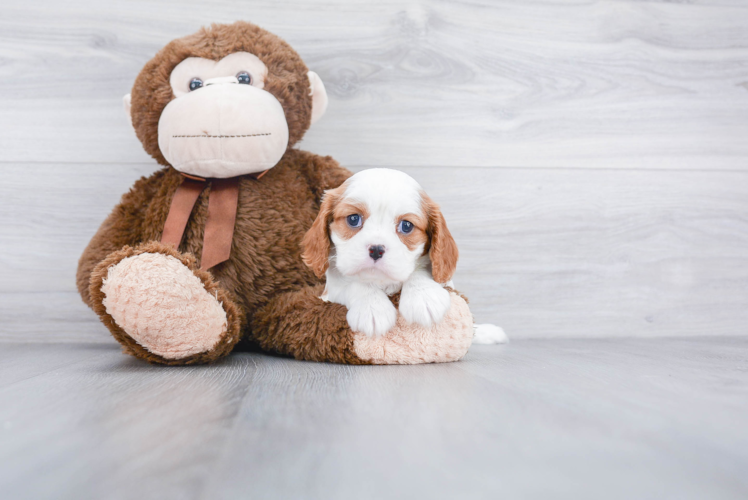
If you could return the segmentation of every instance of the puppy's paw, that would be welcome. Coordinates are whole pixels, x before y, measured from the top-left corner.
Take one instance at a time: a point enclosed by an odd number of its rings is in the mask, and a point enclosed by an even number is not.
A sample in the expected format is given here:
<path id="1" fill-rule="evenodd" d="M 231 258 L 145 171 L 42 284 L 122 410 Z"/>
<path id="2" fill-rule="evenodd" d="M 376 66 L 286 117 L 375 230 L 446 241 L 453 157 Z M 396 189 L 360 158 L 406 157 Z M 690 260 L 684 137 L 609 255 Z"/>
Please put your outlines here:
<path id="1" fill-rule="evenodd" d="M 385 334 L 396 324 L 397 316 L 397 310 L 387 297 L 383 297 L 353 306 L 349 309 L 346 317 L 349 325 L 353 331 L 363 333 L 369 336 L 380 336 Z"/>
<path id="2" fill-rule="evenodd" d="M 433 281 L 428 281 L 412 287 L 405 287 L 401 295 L 399 307 L 400 313 L 406 321 L 428 327 L 441 321 L 450 308 L 451 304 L 449 293 L 445 288 Z"/>

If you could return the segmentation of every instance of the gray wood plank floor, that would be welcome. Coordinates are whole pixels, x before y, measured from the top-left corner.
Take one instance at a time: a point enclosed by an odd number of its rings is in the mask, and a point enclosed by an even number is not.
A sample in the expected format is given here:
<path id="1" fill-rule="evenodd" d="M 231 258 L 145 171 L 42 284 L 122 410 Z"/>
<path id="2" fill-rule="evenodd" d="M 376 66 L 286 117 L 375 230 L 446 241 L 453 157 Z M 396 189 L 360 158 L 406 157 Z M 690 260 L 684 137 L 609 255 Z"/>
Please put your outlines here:
<path id="1" fill-rule="evenodd" d="M 404 367 L 355 367 L 301 362 L 259 354 L 235 354 L 217 365 L 187 368 L 154 367 L 122 355 L 115 346 L 80 344 L 3 344 L 0 356 L 0 497 L 9 499 L 164 498 L 402 498 L 745 499 L 748 492 L 748 338 L 689 339 L 525 340 L 502 346 L 474 346 L 463 361 L 451 364 Z"/>

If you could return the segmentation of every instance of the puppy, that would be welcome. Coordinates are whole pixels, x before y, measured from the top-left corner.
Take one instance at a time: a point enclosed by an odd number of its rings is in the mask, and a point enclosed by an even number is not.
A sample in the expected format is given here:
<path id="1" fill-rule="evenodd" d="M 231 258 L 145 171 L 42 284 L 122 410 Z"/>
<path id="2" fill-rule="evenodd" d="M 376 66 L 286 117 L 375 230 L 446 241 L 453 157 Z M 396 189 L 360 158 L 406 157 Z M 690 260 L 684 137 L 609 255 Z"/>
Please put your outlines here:
<path id="1" fill-rule="evenodd" d="M 399 311 L 406 321 L 426 326 L 440 322 L 450 307 L 450 295 L 443 285 L 450 281 L 457 263 L 458 250 L 438 206 L 424 192 L 418 183 L 407 174 L 389 169 L 369 169 L 355 174 L 339 187 L 325 192 L 318 217 L 303 239 L 303 260 L 319 278 L 326 274 L 327 283 L 323 299 L 344 305 L 348 308 L 347 319 L 352 330 L 369 335 L 383 335 L 395 325 L 398 312 L 387 296 L 401 290 Z"/>

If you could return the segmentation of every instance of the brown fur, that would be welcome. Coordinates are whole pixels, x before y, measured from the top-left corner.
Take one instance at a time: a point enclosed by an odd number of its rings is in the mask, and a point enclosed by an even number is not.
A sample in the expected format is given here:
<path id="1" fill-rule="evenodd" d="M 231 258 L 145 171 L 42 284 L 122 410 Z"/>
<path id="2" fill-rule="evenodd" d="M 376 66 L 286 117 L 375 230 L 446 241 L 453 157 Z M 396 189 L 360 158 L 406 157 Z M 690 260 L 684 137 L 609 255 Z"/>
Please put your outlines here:
<path id="1" fill-rule="evenodd" d="M 400 217 L 394 222 L 397 228 L 402 221 L 407 220 L 413 224 L 413 229 L 409 234 L 397 233 L 399 238 L 406 246 L 411 251 L 415 250 L 418 246 L 423 244 L 425 249 L 428 238 L 427 230 L 428 224 L 419 214 L 406 214 Z"/>
<path id="2" fill-rule="evenodd" d="M 457 246 L 447 226 L 444 218 L 438 205 L 429 197 L 425 193 L 421 193 L 424 212 L 428 218 L 428 224 L 427 233 L 429 237 L 429 244 L 427 249 L 432 265 L 432 273 L 434 280 L 438 283 L 446 283 L 451 279 L 455 272 L 459 254 Z"/>
<path id="3" fill-rule="evenodd" d="M 146 151 L 166 168 L 136 182 L 95 234 L 79 261 L 77 283 L 82 299 L 99 314 L 114 336 L 129 353 L 150 361 L 168 364 L 185 364 L 211 361 L 229 352 L 240 336 L 252 338 L 250 327 L 255 312 L 270 303 L 276 296 L 321 282 L 301 261 L 301 239 L 316 218 L 324 191 L 340 186 L 351 174 L 329 157 L 322 157 L 290 148 L 299 141 L 310 125 L 312 105 L 306 66 L 292 48 L 278 37 L 250 23 L 238 22 L 231 25 L 215 25 L 170 43 L 145 65 L 133 85 L 131 116 L 136 133 Z M 282 104 L 289 128 L 289 148 L 280 162 L 259 180 L 247 176 L 241 177 L 238 209 L 230 259 L 214 268 L 207 274 L 194 268 L 195 258 L 200 259 L 210 187 L 200 195 L 191 215 L 178 251 L 156 243 L 160 238 L 174 193 L 183 177 L 168 165 L 158 147 L 158 121 L 164 108 L 174 97 L 169 80 L 170 72 L 185 58 L 194 56 L 217 60 L 237 51 L 254 53 L 269 69 L 264 89 L 272 93 Z M 115 324 L 102 305 L 101 283 L 109 267 L 128 255 L 144 251 L 162 252 L 182 260 L 203 282 L 209 291 L 225 298 L 225 307 L 231 319 L 228 334 L 213 351 L 180 360 L 167 360 L 146 351 Z"/>
<path id="4" fill-rule="evenodd" d="M 258 342 L 263 348 L 303 359 L 354 364 L 367 363 L 356 356 L 344 306 L 322 302 L 318 297 L 329 251 L 328 218 L 325 214 L 321 229 L 325 238 L 306 242 L 305 261 L 310 262 L 314 272 L 302 263 L 301 242 L 320 210 L 327 215 L 335 191 L 322 202 L 323 193 L 341 185 L 352 174 L 331 158 L 291 149 L 309 127 L 311 115 L 311 100 L 306 66 L 290 46 L 277 37 L 249 23 L 240 22 L 230 25 L 215 25 L 168 44 L 142 70 L 133 87 L 131 116 L 136 132 L 146 151 L 166 168 L 138 180 L 100 227 L 80 258 L 77 275 L 77 285 L 83 301 L 94 309 L 127 353 L 150 362 L 175 365 L 211 362 L 229 353 L 239 339 Z M 282 104 L 289 127 L 289 146 L 281 161 L 260 179 L 245 175 L 240 179 L 238 208 L 230 258 L 207 272 L 199 270 L 195 263 L 201 257 L 210 186 L 201 194 L 190 217 L 178 250 L 159 243 L 172 198 L 183 177 L 167 163 L 158 148 L 157 124 L 164 107 L 174 98 L 169 82 L 169 76 L 174 67 L 185 58 L 195 56 L 218 60 L 235 51 L 246 51 L 257 55 L 269 69 L 265 86 Z M 105 310 L 101 286 L 109 268 L 124 258 L 144 252 L 159 252 L 177 258 L 201 280 L 207 291 L 221 300 L 228 319 L 228 330 L 214 349 L 182 359 L 165 359 L 146 350 L 120 328 Z M 440 243 L 434 247 L 438 256 L 450 257 L 450 250 Z M 431 232 L 438 238 L 449 233 L 436 224 Z"/>
<path id="5" fill-rule="evenodd" d="M 292 356 L 296 359 L 360 365 L 371 364 L 371 360 L 363 360 L 355 354 L 353 336 L 346 319 L 347 308 L 339 304 L 327 303 L 319 298 L 323 291 L 323 286 L 305 288 L 279 296 L 268 305 L 254 315 L 253 331 L 259 332 L 254 338 L 264 350 Z M 400 291 L 389 297 L 395 307 L 399 307 Z M 455 293 L 467 301 L 463 295 L 447 286 L 448 291 Z"/>
<path id="6" fill-rule="evenodd" d="M 262 349 L 292 356 L 297 359 L 352 364 L 370 364 L 360 359 L 355 353 L 353 345 L 353 335 L 346 319 L 347 309 L 343 305 L 323 302 L 319 297 L 324 289 L 321 285 L 283 294 L 267 306 L 255 314 L 252 329 L 258 333 L 255 337 Z"/>
<path id="7" fill-rule="evenodd" d="M 222 289 L 209 273 L 199 269 L 193 256 L 181 254 L 171 247 L 152 240 L 135 248 L 127 246 L 111 254 L 97 265 L 91 276 L 89 292 L 92 300 L 93 308 L 114 336 L 123 345 L 123 351 L 152 363 L 171 365 L 179 365 L 200 364 L 213 361 L 229 353 L 240 338 L 243 313 L 226 291 Z M 161 253 L 175 257 L 191 270 L 202 282 L 207 292 L 215 296 L 222 305 L 227 317 L 227 331 L 212 350 L 176 360 L 164 358 L 145 349 L 120 328 L 107 312 L 103 303 L 104 295 L 101 290 L 103 282 L 106 278 L 110 267 L 115 265 L 125 258 L 143 253 Z"/>
<path id="8" fill-rule="evenodd" d="M 370 215 L 367 205 L 359 202 L 354 203 L 350 202 L 339 202 L 335 207 L 333 211 L 333 221 L 330 226 L 331 230 L 343 239 L 347 240 L 353 237 L 363 226 Z M 349 226 L 346 220 L 348 216 L 357 214 L 361 217 L 361 224 L 358 228 L 353 228 Z"/>
<path id="9" fill-rule="evenodd" d="M 167 196 L 169 190 L 175 190 L 181 179 L 167 174 L 167 170 L 162 170 L 147 178 L 143 177 L 135 183 L 128 193 L 123 196 L 120 202 L 102 224 L 86 248 L 79 260 L 76 278 L 78 290 L 83 300 L 87 305 L 92 306 L 89 289 L 91 273 L 98 263 L 109 254 L 127 245 L 133 246 L 145 241 L 144 234 L 144 225 L 148 225 L 153 218 L 152 214 L 147 214 L 151 201 L 155 198 Z"/>
<path id="10" fill-rule="evenodd" d="M 284 110 L 289 129 L 289 148 L 299 141 L 310 125 L 312 106 L 308 76 L 308 69 L 296 52 L 282 39 L 251 23 L 239 21 L 230 25 L 214 24 L 186 37 L 174 40 L 161 49 L 144 67 L 136 79 L 131 92 L 131 119 L 137 135 L 146 151 L 160 164 L 169 165 L 159 149 L 157 132 L 159 119 L 164 108 L 174 97 L 169 81 L 170 74 L 177 65 L 188 57 L 200 57 L 217 61 L 232 53 L 243 51 L 254 54 L 266 65 L 268 72 L 264 88 L 278 99 Z"/>
<path id="11" fill-rule="evenodd" d="M 256 310 L 266 305 L 274 296 L 307 286 L 320 284 L 319 280 L 301 260 L 301 239 L 315 219 L 323 191 L 341 183 L 351 174 L 329 157 L 322 157 L 296 150 L 289 150 L 278 165 L 257 181 L 248 176 L 241 179 L 237 217 L 230 259 L 210 270 L 215 279 L 229 295 L 235 297 L 244 317 L 250 319 Z M 170 167 L 137 182 L 107 219 L 89 244 L 79 262 L 77 281 L 83 300 L 101 315 L 101 296 L 93 294 L 92 271 L 104 258 L 112 266 L 108 254 L 125 246 L 135 247 L 143 243 L 157 241 L 164 225 L 173 194 L 183 177 Z M 181 258 L 188 258 L 183 254 L 191 254 L 199 259 L 202 249 L 203 231 L 207 215 L 209 187 L 197 201 L 179 248 Z M 106 316 L 101 317 L 119 341 L 124 332 L 111 329 Z M 250 336 L 251 332 L 242 320 L 242 335 Z M 117 253 L 111 258 L 118 261 L 122 258 Z"/>
<path id="12" fill-rule="evenodd" d="M 339 188 L 328 191 L 324 195 L 318 215 L 314 221 L 309 231 L 305 233 L 302 243 L 303 252 L 302 257 L 303 261 L 314 273 L 320 279 L 324 276 L 329 266 L 330 238 L 329 229 L 334 217 L 334 209 L 345 190 L 345 186 L 341 185 Z"/>

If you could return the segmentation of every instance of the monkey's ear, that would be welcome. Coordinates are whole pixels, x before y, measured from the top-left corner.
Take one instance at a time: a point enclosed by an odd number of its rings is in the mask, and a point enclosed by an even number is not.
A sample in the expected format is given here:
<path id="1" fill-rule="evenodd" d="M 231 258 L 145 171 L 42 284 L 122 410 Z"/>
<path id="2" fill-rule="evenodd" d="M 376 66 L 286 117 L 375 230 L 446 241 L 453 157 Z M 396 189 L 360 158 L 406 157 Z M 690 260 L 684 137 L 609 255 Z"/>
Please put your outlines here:
<path id="1" fill-rule="evenodd" d="M 123 98 L 123 105 L 128 121 L 132 127 L 131 106 L 131 94 L 127 93 Z"/>
<path id="2" fill-rule="evenodd" d="M 314 71 L 309 71 L 308 76 L 310 83 L 310 96 L 312 96 L 312 111 L 311 124 L 314 124 L 326 111 L 328 103 L 328 97 L 323 83 L 319 76 Z"/>

